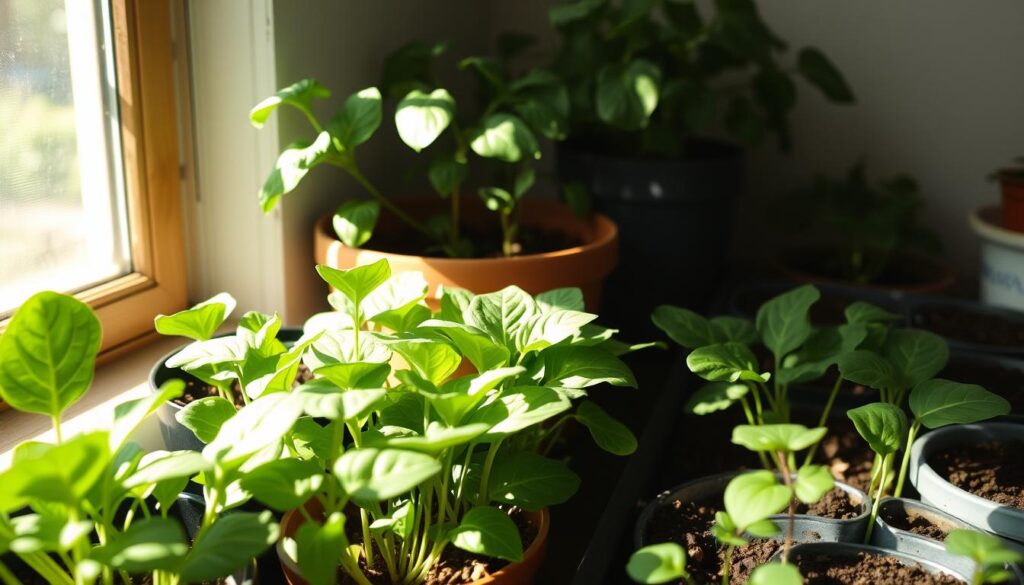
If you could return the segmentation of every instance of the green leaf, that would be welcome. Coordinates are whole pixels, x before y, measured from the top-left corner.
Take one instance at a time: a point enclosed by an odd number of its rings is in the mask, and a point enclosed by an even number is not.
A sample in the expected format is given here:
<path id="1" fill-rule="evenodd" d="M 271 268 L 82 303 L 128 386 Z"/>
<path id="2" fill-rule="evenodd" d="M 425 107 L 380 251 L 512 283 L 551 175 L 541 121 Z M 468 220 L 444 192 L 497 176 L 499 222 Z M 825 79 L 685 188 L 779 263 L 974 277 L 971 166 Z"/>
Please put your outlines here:
<path id="1" fill-rule="evenodd" d="M 438 389 L 431 387 L 420 391 L 447 424 L 453 426 L 461 424 L 463 418 L 482 401 L 487 397 L 488 393 L 509 378 L 513 378 L 526 370 L 521 367 L 499 368 L 485 371 L 477 376 L 466 376 L 446 382 Z"/>
<path id="2" fill-rule="evenodd" d="M 544 368 L 543 384 L 549 386 L 560 386 L 566 388 L 585 388 L 604 383 L 616 386 L 636 388 L 637 384 L 635 377 L 629 367 L 623 361 L 607 350 L 599 346 L 564 345 L 550 348 L 542 353 Z"/>
<path id="3" fill-rule="evenodd" d="M 319 133 L 313 142 L 302 140 L 291 143 L 280 153 L 273 169 L 260 189 L 259 196 L 260 206 L 264 213 L 269 213 L 276 205 L 280 197 L 294 190 L 309 171 L 326 159 L 333 150 L 331 135 L 325 131 Z"/>
<path id="4" fill-rule="evenodd" d="M 422 273 L 408 271 L 394 274 L 382 285 L 369 294 L 360 305 L 365 319 L 398 333 L 404 332 L 418 325 L 431 314 L 424 305 L 429 285 Z"/>
<path id="5" fill-rule="evenodd" d="M 296 548 L 296 562 L 301 570 L 302 576 L 310 585 L 333 585 L 337 582 L 338 566 L 342 556 L 345 552 L 346 537 L 344 528 L 345 518 L 341 512 L 335 512 L 321 525 L 307 521 L 299 527 L 295 534 Z"/>
<path id="6" fill-rule="evenodd" d="M 111 460 L 107 434 L 102 432 L 74 436 L 58 445 L 33 442 L 25 442 L 18 445 L 14 452 L 11 465 L 0 477 L 0 511 L 11 512 L 20 508 L 29 502 L 51 502 L 77 506 L 101 476 Z"/>
<path id="7" fill-rule="evenodd" d="M 742 383 L 712 382 L 703 386 L 692 394 L 684 407 L 686 411 L 699 415 L 704 415 L 726 409 L 749 392 L 748 386 Z"/>
<path id="8" fill-rule="evenodd" d="M 197 341 L 210 340 L 236 306 L 236 300 L 228 293 L 219 293 L 213 297 L 186 310 L 170 315 L 158 315 L 154 320 L 155 330 L 163 335 L 173 335 L 187 337 Z"/>
<path id="9" fill-rule="evenodd" d="M 669 336 L 674 342 L 687 349 L 694 349 L 713 344 L 720 341 L 717 332 L 708 319 L 688 309 L 667 305 L 661 305 L 655 309 L 651 316 L 652 322 Z"/>
<path id="10" fill-rule="evenodd" d="M 481 423 L 449 427 L 437 421 L 430 421 L 423 435 L 389 437 L 380 444 L 389 447 L 420 452 L 435 456 L 446 450 L 456 446 L 465 444 L 478 437 L 489 429 L 489 425 Z M 377 446 L 377 443 L 368 442 L 367 446 Z"/>
<path id="11" fill-rule="evenodd" d="M 866 350 L 856 350 L 840 356 L 838 363 L 839 370 L 844 379 L 859 384 L 876 389 L 897 389 L 903 387 L 897 372 L 890 362 L 876 353 Z"/>
<path id="12" fill-rule="evenodd" d="M 458 348 L 458 352 L 471 362 L 480 373 L 508 364 L 510 356 L 509 350 L 495 341 L 481 330 L 473 326 L 450 321 L 431 320 L 422 323 L 421 327 L 433 329 L 443 333 Z"/>
<path id="13" fill-rule="evenodd" d="M 534 131 L 552 140 L 563 140 L 567 135 L 569 128 L 570 95 L 568 89 L 558 76 L 546 70 L 535 69 L 510 84 L 509 89 L 518 99 L 513 108 Z"/>
<path id="14" fill-rule="evenodd" d="M 483 187 L 478 189 L 478 193 L 487 208 L 492 211 L 509 212 L 514 208 L 516 201 L 514 197 L 508 190 L 498 187 Z"/>
<path id="15" fill-rule="evenodd" d="M 821 296 L 817 288 L 812 285 L 805 285 L 780 295 L 766 302 L 759 308 L 756 319 L 756 327 L 761 336 L 765 346 L 773 352 L 777 363 L 780 363 L 783 357 L 801 346 L 810 336 L 813 330 L 809 318 L 809 309 Z"/>
<path id="16" fill-rule="evenodd" d="M 792 494 L 789 488 L 778 483 L 774 473 L 764 470 L 740 474 L 729 482 L 724 493 L 724 502 L 726 510 L 740 531 L 781 511 L 789 505 Z"/>
<path id="17" fill-rule="evenodd" d="M 471 133 L 469 139 L 471 149 L 478 155 L 485 158 L 494 158 L 506 162 L 513 163 L 526 158 L 539 159 L 541 155 L 538 143 L 533 133 L 525 123 L 519 117 L 504 113 L 495 113 L 483 120 L 482 127 Z"/>
<path id="18" fill-rule="evenodd" d="M 476 507 L 467 512 L 458 526 L 450 531 L 449 536 L 453 545 L 468 552 L 504 559 L 513 562 L 521 561 L 523 556 L 523 547 L 518 529 L 509 516 L 499 509 L 492 507 Z"/>
<path id="19" fill-rule="evenodd" d="M 821 440 L 827 431 L 825 427 L 808 428 L 802 425 L 794 424 L 767 424 L 763 425 L 739 425 L 733 428 L 732 443 L 746 447 L 753 451 L 762 451 L 777 452 L 782 451 L 793 452 L 805 449 Z"/>
<path id="20" fill-rule="evenodd" d="M 253 497 L 276 511 L 283 512 L 295 509 L 305 504 L 320 488 L 324 479 L 323 470 L 315 462 L 289 458 L 268 462 L 245 473 L 241 480 L 242 489 L 252 494 Z"/>
<path id="21" fill-rule="evenodd" d="M 558 309 L 581 312 L 585 310 L 584 298 L 581 289 L 574 287 L 567 287 L 555 289 L 538 294 L 535 298 L 537 304 L 540 311 L 544 312 L 548 312 Z"/>
<path id="22" fill-rule="evenodd" d="M 746 532 L 751 536 L 758 538 L 769 538 L 778 535 L 781 531 L 778 525 L 771 520 L 765 519 L 754 523 L 746 527 Z"/>
<path id="23" fill-rule="evenodd" d="M 434 59 L 444 53 L 448 47 L 448 42 L 427 43 L 422 41 L 414 41 L 404 45 L 384 59 L 381 85 L 388 97 L 398 98 L 405 95 L 414 88 L 425 89 L 429 86 L 434 85 L 434 77 L 431 71 L 431 66 Z"/>
<path id="24" fill-rule="evenodd" d="M 524 323 L 518 332 L 514 341 L 515 347 L 522 355 L 534 351 L 540 351 L 577 336 L 581 333 L 582 328 L 594 320 L 597 316 L 593 314 L 578 311 L 558 309 L 537 312 Z"/>
<path id="25" fill-rule="evenodd" d="M 212 467 L 198 452 L 190 451 L 177 451 L 173 452 L 159 451 L 154 451 L 143 456 L 137 470 L 125 479 L 122 483 L 125 488 L 131 489 L 143 486 L 149 486 L 172 479 L 190 478 Z"/>
<path id="26" fill-rule="evenodd" d="M 791 564 L 773 563 L 768 563 L 755 568 L 750 577 L 748 585 L 802 585 L 804 581 L 797 567 Z"/>
<path id="27" fill-rule="evenodd" d="M 533 297 L 518 287 L 510 286 L 496 292 L 478 295 L 473 298 L 463 316 L 467 324 L 478 328 L 494 340 L 510 350 L 515 350 L 515 341 L 519 332 L 539 310 Z"/>
<path id="28" fill-rule="evenodd" d="M 800 74 L 809 82 L 820 90 L 827 98 L 840 103 L 851 103 L 855 101 L 854 95 L 843 76 L 839 71 L 821 51 L 813 48 L 804 48 L 799 52 L 797 66 Z"/>
<path id="29" fill-rule="evenodd" d="M 448 343 L 431 339 L 408 337 L 389 341 L 388 346 L 395 352 L 403 357 L 414 372 L 436 385 L 441 383 L 450 377 L 458 368 L 462 360 L 461 355 Z"/>
<path id="30" fill-rule="evenodd" d="M 604 4 L 604 0 L 570 0 L 556 4 L 549 9 L 549 19 L 552 25 L 556 27 L 561 27 L 581 20 L 595 13 Z"/>
<path id="31" fill-rule="evenodd" d="M 334 116 L 327 126 L 327 130 L 333 139 L 337 140 L 347 150 L 351 150 L 356 146 L 365 142 L 372 136 L 381 123 L 382 117 L 381 93 L 376 87 L 370 87 L 362 90 L 348 97 L 345 102 L 342 109 Z"/>
<path id="32" fill-rule="evenodd" d="M 400 137 L 404 143 L 417 152 L 433 143 L 442 132 L 450 125 L 455 113 L 455 101 L 447 90 L 439 88 L 428 94 L 417 89 L 412 90 L 399 102 L 395 115 L 395 124 Z"/>
<path id="33" fill-rule="evenodd" d="M 854 424 L 858 432 L 865 440 L 874 452 L 884 456 L 895 452 L 902 448 L 907 432 L 907 423 L 906 416 L 900 408 L 887 403 L 873 403 L 849 410 L 847 414 Z"/>
<path id="34" fill-rule="evenodd" d="M 886 323 L 903 319 L 900 315 L 895 314 L 865 301 L 855 301 L 846 307 L 844 311 L 847 323 L 853 324 L 858 323 Z"/>
<path id="35" fill-rule="evenodd" d="M 347 270 L 340 270 L 324 265 L 318 265 L 316 269 L 321 278 L 350 301 L 355 307 L 359 307 L 363 299 L 388 280 L 391 276 L 390 265 L 385 258 L 371 264 L 360 266 Z"/>
<path id="36" fill-rule="evenodd" d="M 606 65 L 598 71 L 596 91 L 596 108 L 599 119 L 611 125 L 628 130 L 636 130 L 646 127 L 651 115 L 658 105 L 660 84 L 662 75 L 661 70 L 651 62 L 641 59 L 636 59 L 628 63 L 614 63 Z"/>
<path id="37" fill-rule="evenodd" d="M 345 422 L 358 422 L 371 411 L 380 409 L 387 392 L 384 388 L 352 389 L 341 389 L 330 383 L 323 383 L 319 378 L 297 388 L 293 394 L 293 399 L 299 401 L 302 405 L 303 412 L 315 418 L 323 418 Z"/>
<path id="38" fill-rule="evenodd" d="M 994 565 L 1000 567 L 1005 564 L 1019 564 L 1024 562 L 1024 555 L 1007 547 L 999 537 L 972 530 L 962 529 L 957 529 L 949 532 L 945 542 L 945 549 L 952 554 L 968 557 L 983 568 L 988 568 Z"/>
<path id="39" fill-rule="evenodd" d="M 122 533 L 115 532 L 107 544 L 96 547 L 89 553 L 91 558 L 113 569 L 130 573 L 139 573 L 157 571 L 175 572 L 179 564 L 189 551 L 182 528 L 178 522 L 169 518 L 153 517 L 132 522 L 126 531 Z"/>
<path id="40" fill-rule="evenodd" d="M 542 387 L 522 386 L 504 390 L 502 394 L 479 408 L 468 417 L 467 423 L 482 422 L 490 424 L 491 428 L 479 441 L 487 442 L 503 438 L 549 419 L 570 409 L 572 405 L 570 401 L 553 389 Z"/>
<path id="41" fill-rule="evenodd" d="M 261 128 L 272 113 L 282 104 L 287 104 L 307 113 L 311 113 L 312 101 L 317 98 L 327 98 L 331 95 L 329 90 L 313 79 L 304 79 L 280 90 L 274 95 L 263 100 L 252 109 L 249 114 L 251 123 L 257 128 Z"/>
<path id="42" fill-rule="evenodd" d="M 494 59 L 487 57 L 468 57 L 459 62 L 459 68 L 464 69 L 471 68 L 477 72 L 481 78 L 487 81 L 490 85 L 499 90 L 505 87 L 505 83 L 504 76 L 500 64 Z"/>
<path id="43" fill-rule="evenodd" d="M 236 512 L 219 517 L 194 543 L 190 552 L 178 571 L 183 582 L 197 582 L 212 581 L 229 575 L 263 552 L 278 539 L 279 526 L 274 522 L 270 510 L 260 513 Z"/>
<path id="44" fill-rule="evenodd" d="M 708 381 L 726 381 L 733 382 L 738 380 L 743 372 L 753 372 L 756 368 L 756 358 L 747 346 L 734 342 L 727 342 L 697 348 L 687 356 L 687 365 L 690 371 Z"/>
<path id="45" fill-rule="evenodd" d="M 739 96 L 732 99 L 724 119 L 726 129 L 730 135 L 738 141 L 749 146 L 757 146 L 763 138 L 765 131 L 764 122 L 748 98 L 744 96 Z"/>
<path id="46" fill-rule="evenodd" d="M 433 457 L 413 451 L 394 449 L 359 448 L 347 451 L 339 458 L 334 467 L 334 472 L 344 490 L 358 503 L 376 502 L 392 498 L 410 491 L 418 485 L 436 475 L 441 469 L 440 463 Z"/>
<path id="47" fill-rule="evenodd" d="M 0 398 L 15 409 L 56 418 L 70 405 L 80 399 L 92 382 L 95 359 L 101 343 L 101 326 L 95 315 L 87 305 L 70 296 L 52 292 L 41 292 L 30 297 L 15 313 L 0 338 Z"/>
<path id="48" fill-rule="evenodd" d="M 728 316 L 720 316 L 709 319 L 711 326 L 715 334 L 715 338 L 720 341 L 733 341 L 745 344 L 753 344 L 759 341 L 759 335 L 753 323 L 747 319 Z"/>
<path id="49" fill-rule="evenodd" d="M 626 572 L 633 581 L 644 584 L 661 584 L 671 582 L 687 576 L 686 567 L 686 554 L 684 549 L 676 543 L 667 542 L 647 546 L 640 548 L 631 555 L 626 567 Z"/>
<path id="50" fill-rule="evenodd" d="M 500 502 L 533 511 L 563 503 L 573 496 L 579 488 L 580 479 L 563 462 L 547 458 L 528 451 L 520 451 L 498 458 L 491 470 L 489 496 L 491 501 Z"/>
<path id="51" fill-rule="evenodd" d="M 583 401 L 576 411 L 576 417 L 579 422 L 588 428 L 595 441 L 602 449 L 616 455 L 623 456 L 632 454 L 637 449 L 637 440 L 628 427 L 613 418 L 596 404 L 590 401 Z"/>
<path id="52" fill-rule="evenodd" d="M 807 504 L 811 504 L 816 502 L 834 487 L 835 481 L 828 468 L 822 465 L 807 465 L 799 469 L 794 486 L 794 493 L 799 500 Z"/>
<path id="53" fill-rule="evenodd" d="M 468 166 L 464 160 L 459 160 L 450 154 L 444 154 L 433 159 L 429 168 L 428 177 L 432 186 L 438 194 L 444 197 L 450 196 L 468 177 L 469 172 Z"/>
<path id="54" fill-rule="evenodd" d="M 888 333 L 883 349 L 883 355 L 895 368 L 902 380 L 904 387 L 910 387 L 932 378 L 946 367 L 949 356 L 948 345 L 943 338 L 929 331 L 908 329 L 893 329 Z"/>
<path id="55" fill-rule="evenodd" d="M 343 243 L 347 246 L 354 248 L 360 247 L 370 239 L 377 222 L 380 211 L 380 204 L 375 201 L 368 201 L 350 200 L 338 207 L 333 217 L 332 222 L 335 232 Z"/>
<path id="56" fill-rule="evenodd" d="M 223 424 L 214 440 L 207 444 L 202 453 L 208 459 L 225 465 L 229 465 L 242 462 L 248 457 L 280 442 L 284 435 L 289 432 L 301 413 L 301 404 L 286 393 L 274 393 L 262 397 L 252 402 Z"/>
<path id="57" fill-rule="evenodd" d="M 114 407 L 114 419 L 110 429 L 110 452 L 117 452 L 125 443 L 131 435 L 144 420 L 169 401 L 180 396 L 184 389 L 184 383 L 179 380 L 170 380 L 162 385 L 156 392 L 150 393 L 146 397 L 121 403 Z"/>
<path id="58" fill-rule="evenodd" d="M 237 413 L 235 406 L 227 400 L 218 396 L 211 396 L 190 402 L 175 415 L 176 420 L 194 433 L 199 440 L 207 444 L 214 440 L 224 423 Z"/>
<path id="59" fill-rule="evenodd" d="M 1011 410 L 1010 403 L 1004 398 L 986 390 L 979 385 L 958 383 L 942 379 L 931 379 L 917 384 L 910 393 L 909 406 L 916 420 L 929 429 L 933 429 L 952 424 L 969 424 L 1008 414 Z"/>

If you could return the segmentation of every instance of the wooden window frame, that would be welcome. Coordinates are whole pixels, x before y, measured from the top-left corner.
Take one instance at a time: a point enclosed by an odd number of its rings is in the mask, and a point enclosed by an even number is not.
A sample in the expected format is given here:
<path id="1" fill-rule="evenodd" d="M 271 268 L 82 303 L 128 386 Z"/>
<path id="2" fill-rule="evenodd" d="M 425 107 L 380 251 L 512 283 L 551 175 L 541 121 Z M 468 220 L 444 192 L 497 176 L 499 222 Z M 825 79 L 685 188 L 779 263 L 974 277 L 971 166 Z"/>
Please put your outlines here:
<path id="1" fill-rule="evenodd" d="M 178 133 L 179 129 L 175 57 L 173 0 L 111 0 L 112 27 L 121 129 L 121 138 L 132 268 L 130 273 L 78 292 L 75 296 L 93 306 L 103 327 L 102 359 L 108 359 L 155 336 L 152 319 L 159 313 L 169 313 L 185 308 L 187 301 L 187 280 Z M 0 331 L 7 324 L 0 321 Z"/>

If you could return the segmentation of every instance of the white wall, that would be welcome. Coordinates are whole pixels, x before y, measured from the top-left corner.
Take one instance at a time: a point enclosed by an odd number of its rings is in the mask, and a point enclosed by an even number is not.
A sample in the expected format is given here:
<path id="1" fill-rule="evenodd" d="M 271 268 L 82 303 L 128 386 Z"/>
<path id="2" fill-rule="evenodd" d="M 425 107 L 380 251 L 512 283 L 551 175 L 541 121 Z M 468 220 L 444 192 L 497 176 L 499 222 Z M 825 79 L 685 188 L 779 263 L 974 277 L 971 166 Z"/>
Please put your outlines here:
<path id="1" fill-rule="evenodd" d="M 823 48 L 842 69 L 859 99 L 853 107 L 834 107 L 804 87 L 793 120 L 796 149 L 787 157 L 768 147 L 752 153 L 751 198 L 762 199 L 798 185 L 814 172 L 840 173 L 863 154 L 873 175 L 906 171 L 917 177 L 929 202 L 925 220 L 943 237 L 949 257 L 967 282 L 975 279 L 978 246 L 967 225 L 966 214 L 977 205 L 998 202 L 998 187 L 986 180 L 986 174 L 1024 152 L 1024 3 L 1020 0 L 986 0 L 979 2 L 947 0 L 773 0 L 760 3 L 764 17 L 776 31 L 794 47 L 813 45 Z"/>

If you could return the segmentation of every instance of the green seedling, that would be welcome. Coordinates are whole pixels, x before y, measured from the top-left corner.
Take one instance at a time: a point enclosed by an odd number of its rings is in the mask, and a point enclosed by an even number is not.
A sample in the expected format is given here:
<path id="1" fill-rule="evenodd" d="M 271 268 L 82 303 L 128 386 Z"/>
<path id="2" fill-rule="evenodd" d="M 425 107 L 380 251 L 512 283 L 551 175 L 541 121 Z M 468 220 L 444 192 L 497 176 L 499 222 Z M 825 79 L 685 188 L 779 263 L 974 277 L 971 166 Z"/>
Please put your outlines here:
<path id="1" fill-rule="evenodd" d="M 1024 562 L 1024 556 L 1014 550 L 1009 549 L 998 537 L 971 530 L 958 529 L 950 532 L 945 541 L 945 548 L 949 553 L 970 558 L 976 564 L 976 568 L 971 577 L 971 585 L 983 585 L 1007 582 L 1013 578 L 1013 573 L 1005 567 L 1009 564 L 1019 564 Z"/>

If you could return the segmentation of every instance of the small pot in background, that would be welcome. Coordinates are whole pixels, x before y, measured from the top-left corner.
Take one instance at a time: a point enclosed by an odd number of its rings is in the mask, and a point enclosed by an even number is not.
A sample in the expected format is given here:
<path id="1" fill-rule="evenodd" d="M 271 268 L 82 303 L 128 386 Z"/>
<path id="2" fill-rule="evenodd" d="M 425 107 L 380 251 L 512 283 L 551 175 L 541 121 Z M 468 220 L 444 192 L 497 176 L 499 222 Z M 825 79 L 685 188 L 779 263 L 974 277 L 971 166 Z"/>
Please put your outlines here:
<path id="1" fill-rule="evenodd" d="M 206 446 L 194 434 L 191 430 L 183 426 L 176 418 L 183 406 L 173 401 L 169 401 L 157 409 L 156 414 L 164 444 L 165 449 L 171 451 L 185 450 L 194 451 L 200 451 Z M 173 379 L 196 380 L 188 373 L 176 368 L 170 368 L 165 364 L 169 359 L 183 349 L 185 344 L 162 357 L 152 369 L 149 376 L 150 390 L 155 393 L 166 382 Z M 295 327 L 282 327 L 276 337 L 288 347 L 302 337 L 302 329 Z"/>
<path id="2" fill-rule="evenodd" d="M 876 282 L 861 284 L 845 279 L 835 271 L 827 269 L 839 252 L 833 248 L 825 246 L 803 245 L 784 250 L 776 256 L 776 265 L 785 276 L 797 282 L 838 286 L 883 293 L 937 294 L 949 289 L 955 281 L 955 274 L 948 263 L 938 258 L 924 254 L 897 249 L 889 259 L 886 269 Z"/>
<path id="3" fill-rule="evenodd" d="M 974 210 L 969 219 L 971 228 L 981 240 L 980 285 L 980 296 L 983 303 L 1024 311 L 1024 234 L 1004 227 L 1003 210 L 998 206 L 984 206 Z"/>
<path id="4" fill-rule="evenodd" d="M 895 558 L 901 565 L 917 565 L 927 572 L 934 574 L 944 573 L 970 583 L 969 577 L 952 568 L 914 555 L 869 545 L 841 542 L 812 542 L 799 544 L 790 549 L 786 559 L 792 562 L 801 555 L 820 555 L 835 559 L 855 557 L 859 554 L 863 553 Z M 772 560 L 781 560 L 782 552 L 781 549 Z"/>
<path id="5" fill-rule="evenodd" d="M 909 479 L 921 496 L 921 500 L 975 527 L 1024 544 L 1024 510 L 1001 504 L 975 495 L 958 487 L 939 475 L 929 464 L 929 458 L 949 448 L 959 445 L 969 445 L 989 441 L 1011 441 L 1015 443 L 1024 443 L 1024 425 L 1009 423 L 988 423 L 948 426 L 924 434 L 913 443 L 909 468 Z"/>

